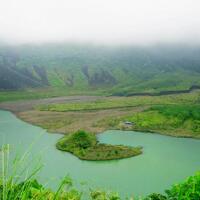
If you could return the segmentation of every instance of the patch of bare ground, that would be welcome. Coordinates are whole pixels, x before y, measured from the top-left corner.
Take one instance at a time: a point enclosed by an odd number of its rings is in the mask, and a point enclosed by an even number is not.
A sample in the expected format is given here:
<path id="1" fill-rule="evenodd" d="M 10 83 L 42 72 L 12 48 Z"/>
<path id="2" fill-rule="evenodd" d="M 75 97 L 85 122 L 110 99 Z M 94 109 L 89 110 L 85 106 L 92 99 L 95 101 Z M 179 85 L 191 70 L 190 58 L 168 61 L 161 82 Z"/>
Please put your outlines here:
<path id="1" fill-rule="evenodd" d="M 41 127 L 46 129 L 51 132 L 54 132 L 66 134 L 67 133 L 74 132 L 81 129 L 84 130 L 96 133 L 99 133 L 113 127 L 109 127 L 109 124 L 103 124 L 99 125 L 98 122 L 102 120 L 119 117 L 126 115 L 131 114 L 138 112 L 140 112 L 146 108 L 147 107 L 131 107 L 133 108 L 115 109 L 103 110 L 93 111 L 63 112 L 59 112 L 41 111 L 33 110 L 21 112 L 18 112 L 17 115 L 19 118 L 27 122 Z"/>
<path id="2" fill-rule="evenodd" d="M 110 97 L 90 96 L 68 96 L 66 97 L 59 97 L 42 99 L 32 100 L 26 100 L 7 102 L 0 103 L 0 109 L 8 110 L 14 113 L 18 117 L 24 121 L 34 125 L 39 126 L 43 128 L 48 130 L 49 132 L 60 133 L 66 134 L 70 132 L 74 132 L 81 129 L 91 132 L 98 133 L 102 132 L 112 127 L 105 123 L 99 123 L 100 121 L 112 118 L 121 117 L 125 115 L 132 114 L 135 112 L 140 112 L 146 108 L 146 106 L 141 107 L 121 108 L 99 110 L 87 111 L 60 112 L 43 111 L 35 110 L 34 108 L 39 105 L 50 104 L 58 104 L 76 102 L 88 102 L 97 100 L 102 99 L 108 98 Z M 111 97 L 114 98 L 120 98 L 118 97 Z"/>

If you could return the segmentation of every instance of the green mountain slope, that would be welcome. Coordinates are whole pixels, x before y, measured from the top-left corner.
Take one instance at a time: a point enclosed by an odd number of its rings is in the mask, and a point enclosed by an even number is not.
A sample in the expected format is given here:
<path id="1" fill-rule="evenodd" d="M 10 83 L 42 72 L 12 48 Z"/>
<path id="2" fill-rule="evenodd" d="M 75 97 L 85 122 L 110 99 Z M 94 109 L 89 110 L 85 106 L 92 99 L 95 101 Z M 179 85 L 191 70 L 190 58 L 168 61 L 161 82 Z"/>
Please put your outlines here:
<path id="1" fill-rule="evenodd" d="M 45 45 L 4 46 L 0 46 L 0 89 L 15 89 L 35 87 L 42 87 L 46 86 L 55 88 L 65 88 L 71 91 L 84 91 L 100 89 L 108 92 L 112 94 L 117 93 L 150 92 L 156 92 L 166 90 L 178 90 L 187 89 L 194 85 L 200 85 L 200 47 L 176 46 L 137 47 L 126 46 L 118 47 L 111 47 L 88 45 L 66 44 L 47 44 Z"/>

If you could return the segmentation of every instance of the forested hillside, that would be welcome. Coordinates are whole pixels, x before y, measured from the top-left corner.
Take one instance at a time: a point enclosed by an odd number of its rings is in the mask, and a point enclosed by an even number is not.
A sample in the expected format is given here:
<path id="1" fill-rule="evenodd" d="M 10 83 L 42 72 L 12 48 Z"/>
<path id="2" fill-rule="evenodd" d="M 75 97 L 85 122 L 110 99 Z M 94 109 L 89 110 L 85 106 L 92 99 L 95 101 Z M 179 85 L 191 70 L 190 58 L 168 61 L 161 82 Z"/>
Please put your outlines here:
<path id="1" fill-rule="evenodd" d="M 52 87 L 65 88 L 72 91 L 80 90 L 85 91 L 92 89 L 101 89 L 113 94 L 126 94 L 136 92 L 156 92 L 170 90 L 181 90 L 200 85 L 200 47 L 178 46 L 169 46 L 137 47 L 126 46 L 116 47 L 88 45 L 68 44 L 46 44 L 43 45 L 0 46 L 0 89 L 4 90 L 11 89 L 13 90 L 34 87 Z"/>

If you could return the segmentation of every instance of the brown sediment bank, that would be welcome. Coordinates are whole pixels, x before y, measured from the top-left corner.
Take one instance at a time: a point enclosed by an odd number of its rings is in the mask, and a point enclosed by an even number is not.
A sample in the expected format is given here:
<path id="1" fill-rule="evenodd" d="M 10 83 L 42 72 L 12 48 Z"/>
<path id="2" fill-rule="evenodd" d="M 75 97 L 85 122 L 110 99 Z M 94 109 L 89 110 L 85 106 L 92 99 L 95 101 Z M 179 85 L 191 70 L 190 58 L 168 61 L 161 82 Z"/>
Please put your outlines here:
<path id="1" fill-rule="evenodd" d="M 59 112 L 41 111 L 33 109 L 38 105 L 45 104 L 63 103 L 80 102 L 88 102 L 106 98 L 107 97 L 91 96 L 70 96 L 68 97 L 61 97 L 44 99 L 34 100 L 26 100 L 7 102 L 0 103 L 0 109 L 7 110 L 13 112 L 16 116 L 22 120 L 31 124 L 39 126 L 46 129 L 50 132 L 61 133 L 65 134 L 71 132 L 78 131 L 76 130 L 83 129 L 92 132 L 99 133 L 104 131 L 110 128 L 109 125 L 103 126 L 98 126 L 98 121 L 102 120 L 102 119 L 118 117 L 133 113 L 134 112 L 139 112 L 145 109 L 146 106 L 139 107 L 125 108 L 106 109 L 89 111 Z"/>
<path id="2" fill-rule="evenodd" d="M 90 132 L 99 133 L 109 129 L 115 129 L 132 130 L 144 132 L 154 132 L 159 133 L 164 135 L 168 135 L 176 137 L 187 137 L 200 138 L 199 134 L 194 135 L 190 132 L 182 127 L 182 129 L 174 129 L 174 128 L 167 130 L 162 129 L 154 130 L 148 130 L 138 129 L 134 126 L 130 127 L 123 127 L 116 125 L 116 124 L 127 116 L 133 115 L 137 113 L 141 112 L 148 108 L 152 105 L 161 104 L 178 103 L 182 104 L 186 103 L 188 104 L 195 103 L 199 102 L 200 92 L 194 92 L 194 94 L 180 95 L 169 95 L 169 97 L 140 97 L 139 99 L 136 97 L 110 97 L 88 96 L 73 96 L 52 98 L 36 100 L 25 100 L 21 101 L 9 102 L 0 103 L 0 109 L 8 110 L 14 113 L 18 117 L 23 120 L 31 124 L 36 125 L 48 130 L 49 132 L 60 133 L 64 134 L 82 129 Z M 102 100 L 107 101 L 112 100 L 121 99 L 125 107 L 117 107 L 109 109 L 105 107 L 98 110 L 81 110 L 63 112 L 49 111 L 43 111 L 34 109 L 37 105 L 52 104 L 62 104 L 73 103 L 92 102 L 98 100 Z M 135 104 L 129 105 L 130 100 L 133 101 L 136 99 L 137 100 Z M 129 99 L 129 101 L 123 101 L 125 99 Z M 149 100 L 143 102 L 144 99 Z M 120 106 L 122 104 L 115 104 Z"/>

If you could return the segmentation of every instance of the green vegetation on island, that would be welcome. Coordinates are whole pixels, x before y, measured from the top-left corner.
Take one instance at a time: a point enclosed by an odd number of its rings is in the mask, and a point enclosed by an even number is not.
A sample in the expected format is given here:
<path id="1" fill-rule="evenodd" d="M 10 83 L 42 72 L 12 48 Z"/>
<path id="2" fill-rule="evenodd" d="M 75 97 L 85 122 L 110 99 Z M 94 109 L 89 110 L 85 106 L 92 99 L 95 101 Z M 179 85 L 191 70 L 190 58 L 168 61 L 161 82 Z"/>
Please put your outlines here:
<path id="1" fill-rule="evenodd" d="M 76 132 L 63 137 L 57 142 L 56 147 L 60 150 L 69 152 L 73 154 L 79 158 L 85 160 L 97 160 L 95 161 L 102 160 L 110 160 L 126 158 L 136 156 L 142 153 L 141 147 L 132 147 L 121 145 L 115 145 L 103 144 L 99 143 L 95 135 L 91 133 L 86 132 L 82 130 L 80 130 Z"/>

